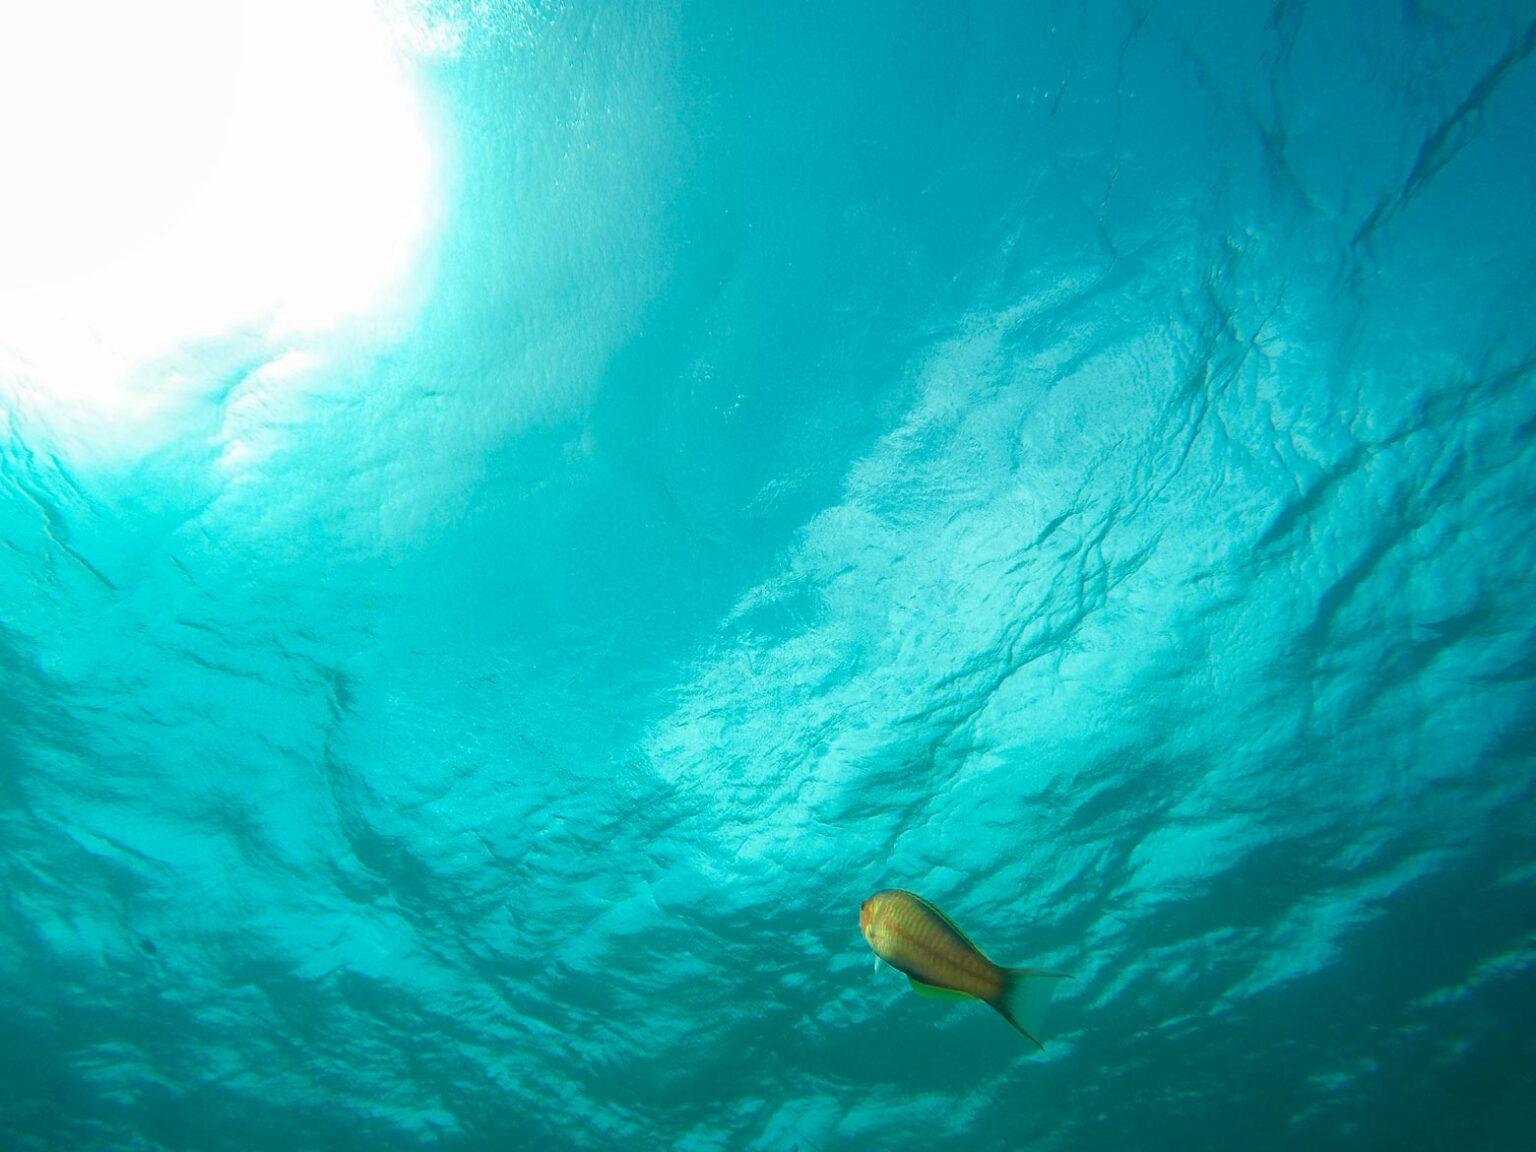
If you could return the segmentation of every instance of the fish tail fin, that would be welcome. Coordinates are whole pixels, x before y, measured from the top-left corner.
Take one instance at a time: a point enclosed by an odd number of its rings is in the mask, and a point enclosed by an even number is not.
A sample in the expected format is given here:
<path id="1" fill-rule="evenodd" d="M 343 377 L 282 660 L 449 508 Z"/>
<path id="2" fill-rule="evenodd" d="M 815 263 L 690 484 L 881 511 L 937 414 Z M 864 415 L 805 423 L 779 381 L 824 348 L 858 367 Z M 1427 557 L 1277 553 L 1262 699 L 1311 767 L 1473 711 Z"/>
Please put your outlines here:
<path id="1" fill-rule="evenodd" d="M 1048 1005 L 1060 981 L 1071 978 L 1069 974 L 1021 968 L 1004 968 L 1002 988 L 996 999 L 988 1003 L 1037 1048 L 1043 1050 L 1043 1045 L 1037 1037 L 1042 1027 Z"/>

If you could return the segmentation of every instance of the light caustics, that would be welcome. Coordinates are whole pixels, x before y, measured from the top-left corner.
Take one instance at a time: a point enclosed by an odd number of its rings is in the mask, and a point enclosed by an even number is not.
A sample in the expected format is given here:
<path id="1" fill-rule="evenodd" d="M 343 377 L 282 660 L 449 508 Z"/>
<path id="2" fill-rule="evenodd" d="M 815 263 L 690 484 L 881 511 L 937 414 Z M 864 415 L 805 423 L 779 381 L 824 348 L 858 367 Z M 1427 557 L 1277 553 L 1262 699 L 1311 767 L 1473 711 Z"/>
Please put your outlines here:
<path id="1" fill-rule="evenodd" d="M 0 404 L 30 414 L 99 451 L 135 454 L 173 433 L 179 397 L 143 367 L 183 346 L 253 332 L 281 346 L 397 309 L 413 259 L 431 221 L 434 160 L 420 102 L 385 18 L 368 0 L 150 1 L 130 5 L 94 0 L 81 5 L 16 4 L 0 7 Z"/>

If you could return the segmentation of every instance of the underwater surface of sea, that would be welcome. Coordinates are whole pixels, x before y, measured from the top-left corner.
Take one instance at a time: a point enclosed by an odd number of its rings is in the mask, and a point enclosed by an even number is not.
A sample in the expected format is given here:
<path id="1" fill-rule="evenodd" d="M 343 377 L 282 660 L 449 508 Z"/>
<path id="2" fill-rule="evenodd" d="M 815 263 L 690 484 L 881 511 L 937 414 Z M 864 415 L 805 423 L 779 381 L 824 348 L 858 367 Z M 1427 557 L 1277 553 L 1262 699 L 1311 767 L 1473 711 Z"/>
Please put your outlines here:
<path id="1" fill-rule="evenodd" d="M 0 360 L 0 1147 L 17 1152 L 392 1152 L 415 1148 L 744 1150 L 1382 1148 L 1529 1150 L 1536 1140 L 1536 4 L 1521 2 L 774 3 L 396 1 L 377 8 L 430 158 L 413 246 L 392 273 L 388 307 L 313 320 L 271 311 L 92 360 L 88 333 L 43 355 L 13 323 Z M 998 962 L 1067 971 L 1037 1052 L 985 1005 L 922 1000 L 860 938 L 860 901 L 888 886 L 927 896 Z M 357 99 L 304 166 L 234 158 L 272 188 L 243 211 L 285 253 L 262 204 L 305 205 L 338 187 L 316 167 L 386 101 Z M 406 182 L 383 179 L 337 200 L 360 219 Z M 368 156 L 403 157 L 407 136 L 381 133 Z M 345 38 L 320 53 L 322 67 L 348 67 Z"/>

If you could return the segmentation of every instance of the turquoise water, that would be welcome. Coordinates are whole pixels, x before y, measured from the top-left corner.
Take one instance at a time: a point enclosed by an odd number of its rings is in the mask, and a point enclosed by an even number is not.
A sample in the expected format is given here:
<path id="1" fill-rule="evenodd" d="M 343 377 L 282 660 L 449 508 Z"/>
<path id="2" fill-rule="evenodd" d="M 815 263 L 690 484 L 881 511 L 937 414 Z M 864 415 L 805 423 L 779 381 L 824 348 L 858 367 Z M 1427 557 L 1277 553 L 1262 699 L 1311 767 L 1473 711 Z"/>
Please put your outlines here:
<path id="1" fill-rule="evenodd" d="M 0 1141 L 34 1150 L 841 1149 L 1532 1148 L 1536 1123 L 1536 11 L 1529 3 L 1189 3 L 1163 4 L 419 5 L 410 63 L 439 160 L 434 220 L 395 323 L 298 338 L 258 324 L 202 335 L 152 365 L 178 397 L 175 423 L 135 451 L 89 458 L 15 361 L 0 386 Z M 858 936 L 859 902 L 891 885 L 929 896 L 998 961 L 1070 971 L 1036 1053 L 985 1007 L 919 1000 Z"/>

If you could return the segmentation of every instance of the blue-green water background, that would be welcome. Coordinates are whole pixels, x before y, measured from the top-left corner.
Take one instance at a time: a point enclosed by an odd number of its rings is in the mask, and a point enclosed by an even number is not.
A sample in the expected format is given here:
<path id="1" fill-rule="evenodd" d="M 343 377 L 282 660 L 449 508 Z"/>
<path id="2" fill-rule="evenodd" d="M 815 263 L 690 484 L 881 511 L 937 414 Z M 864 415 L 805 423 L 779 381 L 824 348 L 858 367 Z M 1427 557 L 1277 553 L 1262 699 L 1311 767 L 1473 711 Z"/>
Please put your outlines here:
<path id="1" fill-rule="evenodd" d="M 1530 3 L 1188 3 L 435 5 L 458 45 L 417 65 L 445 175 L 439 227 L 418 273 L 419 311 L 391 338 L 322 349 L 273 413 L 270 450 L 234 481 L 218 466 L 220 413 L 274 384 L 285 349 L 242 332 L 176 361 L 177 387 L 201 396 L 184 433 L 131 467 L 85 475 L 21 409 L 0 424 L 0 1144 L 15 1150 L 765 1149 L 1531 1148 L 1536 1137 L 1536 58 Z M 1038 1056 L 985 1008 L 927 1003 L 872 963 L 855 925 L 860 899 L 889 884 L 928 894 L 999 960 L 1071 970 Z"/>

